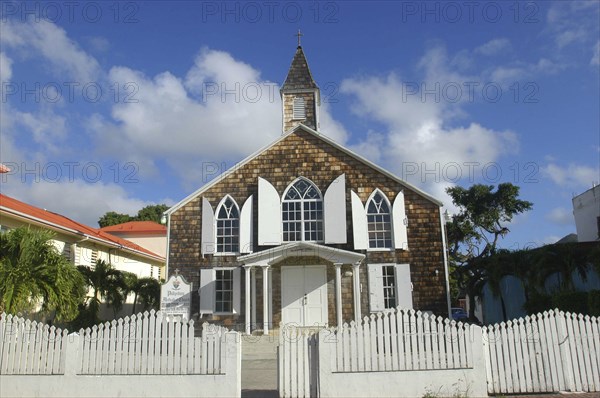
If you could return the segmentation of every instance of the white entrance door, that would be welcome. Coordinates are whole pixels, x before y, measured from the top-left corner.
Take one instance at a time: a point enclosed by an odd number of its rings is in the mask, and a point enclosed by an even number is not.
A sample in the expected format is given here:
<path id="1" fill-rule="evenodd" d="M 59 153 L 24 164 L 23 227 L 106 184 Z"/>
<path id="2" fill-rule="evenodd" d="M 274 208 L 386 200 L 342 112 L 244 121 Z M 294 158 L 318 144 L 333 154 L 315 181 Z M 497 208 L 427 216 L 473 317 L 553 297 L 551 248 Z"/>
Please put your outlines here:
<path id="1" fill-rule="evenodd" d="M 291 323 L 300 326 L 326 326 L 328 321 L 327 300 L 326 267 L 318 265 L 319 266 L 283 266 L 281 272 L 282 322 L 285 324 Z"/>

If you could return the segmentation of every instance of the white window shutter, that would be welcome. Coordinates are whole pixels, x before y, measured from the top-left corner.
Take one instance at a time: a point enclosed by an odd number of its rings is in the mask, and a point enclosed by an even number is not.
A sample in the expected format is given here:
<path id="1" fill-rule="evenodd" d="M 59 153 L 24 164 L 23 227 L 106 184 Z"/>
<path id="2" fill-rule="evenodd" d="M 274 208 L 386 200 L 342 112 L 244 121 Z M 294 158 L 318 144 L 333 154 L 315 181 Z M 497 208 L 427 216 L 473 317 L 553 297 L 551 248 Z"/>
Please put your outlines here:
<path id="1" fill-rule="evenodd" d="M 251 195 L 244 203 L 241 210 L 240 215 L 239 244 L 240 246 L 240 253 L 244 254 L 247 253 L 252 253 L 253 249 L 253 195 Z"/>
<path id="2" fill-rule="evenodd" d="M 394 244 L 395 249 L 408 250 L 407 229 L 407 225 L 408 221 L 406 216 L 404 195 L 403 191 L 399 191 L 397 195 L 393 205 L 393 222 Z"/>
<path id="3" fill-rule="evenodd" d="M 409 309 L 413 309 L 412 290 L 412 285 L 410 271 L 410 264 L 398 264 L 395 266 L 396 274 L 396 287 L 397 305 L 402 308 Z"/>
<path id="4" fill-rule="evenodd" d="M 241 314 L 241 267 L 233 269 L 233 312 L 237 314 Z"/>
<path id="5" fill-rule="evenodd" d="M 210 268 L 200 268 L 200 286 L 198 290 L 200 303 L 199 308 L 200 315 L 205 314 L 211 314 L 214 312 L 215 300 L 215 273 L 214 269 Z"/>
<path id="6" fill-rule="evenodd" d="M 367 264 L 368 274 L 369 298 L 370 312 L 376 312 L 385 310 L 385 306 L 383 292 L 383 283 L 382 264 Z"/>
<path id="7" fill-rule="evenodd" d="M 341 174 L 329 186 L 326 191 L 324 197 L 324 225 L 325 243 L 330 244 L 347 243 L 346 219 L 345 174 Z"/>
<path id="8" fill-rule="evenodd" d="M 201 247 L 201 251 L 202 255 L 209 254 L 214 254 L 216 245 L 215 238 L 215 217 L 213 209 L 209 201 L 205 197 L 202 200 L 202 216 Z"/>
<path id="9" fill-rule="evenodd" d="M 352 221 L 353 227 L 353 238 L 355 250 L 366 250 L 368 247 L 368 238 L 367 221 L 366 212 L 361 200 L 355 192 L 351 190 Z"/>
<path id="10" fill-rule="evenodd" d="M 265 179 L 258 177 L 258 245 L 280 245 L 282 238 L 282 227 L 281 204 L 279 195 L 274 187 Z"/>

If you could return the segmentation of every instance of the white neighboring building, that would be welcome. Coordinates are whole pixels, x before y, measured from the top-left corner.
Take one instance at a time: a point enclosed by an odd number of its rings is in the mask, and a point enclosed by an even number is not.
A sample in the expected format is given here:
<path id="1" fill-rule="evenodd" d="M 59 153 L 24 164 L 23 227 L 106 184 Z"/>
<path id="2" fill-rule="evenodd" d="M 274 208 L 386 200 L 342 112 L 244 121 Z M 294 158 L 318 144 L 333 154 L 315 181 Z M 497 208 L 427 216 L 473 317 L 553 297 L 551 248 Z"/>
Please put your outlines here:
<path id="1" fill-rule="evenodd" d="M 166 226 L 157 223 L 152 221 L 133 221 L 101 228 L 100 231 L 106 232 L 118 237 L 128 240 L 163 257 L 166 257 L 167 233 Z M 164 278 L 165 275 L 160 276 Z"/>
<path id="2" fill-rule="evenodd" d="M 575 220 L 577 234 L 579 242 L 596 241 L 600 239 L 600 185 L 597 185 L 572 199 L 573 207 L 573 212 Z"/>

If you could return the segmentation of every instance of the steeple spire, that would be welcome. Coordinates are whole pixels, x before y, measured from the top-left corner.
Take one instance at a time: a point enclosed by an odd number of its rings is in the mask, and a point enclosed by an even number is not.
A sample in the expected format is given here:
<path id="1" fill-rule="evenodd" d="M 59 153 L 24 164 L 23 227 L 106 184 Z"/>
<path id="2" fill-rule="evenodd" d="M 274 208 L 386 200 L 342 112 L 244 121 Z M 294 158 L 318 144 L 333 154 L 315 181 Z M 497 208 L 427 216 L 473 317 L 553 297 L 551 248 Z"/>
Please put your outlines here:
<path id="1" fill-rule="evenodd" d="M 318 131 L 319 125 L 319 117 L 318 113 L 320 104 L 320 91 L 312 76 L 304 53 L 300 41 L 302 34 L 299 29 L 297 34 L 298 40 L 298 46 L 286 78 L 284 83 L 281 88 L 280 93 L 282 98 L 283 112 L 283 131 L 285 132 L 301 123 Z"/>

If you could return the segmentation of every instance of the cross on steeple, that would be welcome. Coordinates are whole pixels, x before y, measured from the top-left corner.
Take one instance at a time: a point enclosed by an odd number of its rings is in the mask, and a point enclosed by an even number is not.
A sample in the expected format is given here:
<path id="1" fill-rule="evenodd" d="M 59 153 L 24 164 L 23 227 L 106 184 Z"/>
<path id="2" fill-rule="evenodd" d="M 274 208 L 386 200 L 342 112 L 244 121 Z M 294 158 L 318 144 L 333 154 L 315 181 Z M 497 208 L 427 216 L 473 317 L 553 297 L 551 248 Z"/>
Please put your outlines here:
<path id="1" fill-rule="evenodd" d="M 300 30 L 301 29 L 298 29 L 298 33 L 296 34 L 298 42 L 298 47 L 302 46 L 301 45 L 301 38 L 303 35 Z"/>

